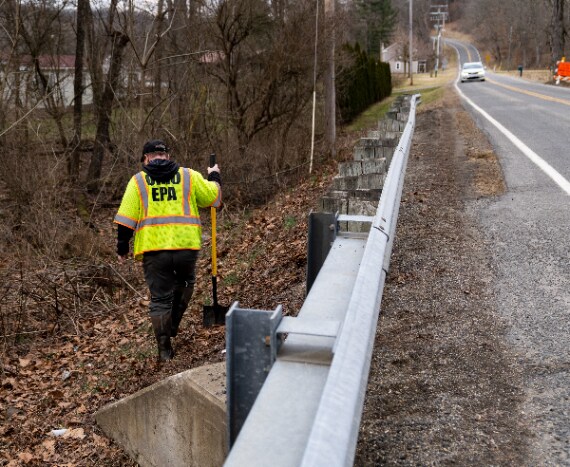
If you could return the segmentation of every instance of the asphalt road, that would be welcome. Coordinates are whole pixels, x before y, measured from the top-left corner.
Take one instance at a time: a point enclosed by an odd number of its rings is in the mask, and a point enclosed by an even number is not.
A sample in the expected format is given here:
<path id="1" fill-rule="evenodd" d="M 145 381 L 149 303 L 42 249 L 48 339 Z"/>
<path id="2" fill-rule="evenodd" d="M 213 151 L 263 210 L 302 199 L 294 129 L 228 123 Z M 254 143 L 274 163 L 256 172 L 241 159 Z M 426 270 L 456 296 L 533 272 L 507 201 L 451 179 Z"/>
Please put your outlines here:
<path id="1" fill-rule="evenodd" d="M 465 107 L 471 113 L 477 124 L 488 136 L 497 154 L 504 174 L 507 190 L 505 194 L 495 199 L 475 202 L 471 207 L 483 230 L 493 254 L 498 281 L 495 285 L 497 308 L 510 325 L 507 340 L 518 356 L 524 380 L 526 400 L 523 412 L 534 432 L 530 441 L 533 460 L 541 465 L 570 465 L 570 240 L 568 236 L 570 221 L 570 89 L 533 83 L 523 79 L 497 75 L 488 70 L 486 82 L 456 83 Z M 455 41 L 447 40 L 457 50 L 461 62 L 480 60 L 478 52 L 473 46 Z"/>

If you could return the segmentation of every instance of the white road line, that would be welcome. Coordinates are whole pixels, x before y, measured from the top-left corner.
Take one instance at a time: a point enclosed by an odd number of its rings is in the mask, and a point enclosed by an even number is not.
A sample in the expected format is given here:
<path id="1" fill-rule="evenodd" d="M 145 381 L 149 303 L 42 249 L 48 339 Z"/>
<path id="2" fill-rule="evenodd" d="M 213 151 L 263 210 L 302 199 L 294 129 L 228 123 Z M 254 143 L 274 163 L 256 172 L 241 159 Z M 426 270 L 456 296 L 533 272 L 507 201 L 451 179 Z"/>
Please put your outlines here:
<path id="1" fill-rule="evenodd" d="M 569 195 L 570 195 L 570 182 L 566 179 L 549 164 L 537 154 L 533 151 L 512 133 L 480 107 L 478 106 L 461 91 L 456 80 L 455 83 L 455 87 L 460 96 L 470 105 L 491 123 L 513 143 L 521 152 L 547 175 Z"/>

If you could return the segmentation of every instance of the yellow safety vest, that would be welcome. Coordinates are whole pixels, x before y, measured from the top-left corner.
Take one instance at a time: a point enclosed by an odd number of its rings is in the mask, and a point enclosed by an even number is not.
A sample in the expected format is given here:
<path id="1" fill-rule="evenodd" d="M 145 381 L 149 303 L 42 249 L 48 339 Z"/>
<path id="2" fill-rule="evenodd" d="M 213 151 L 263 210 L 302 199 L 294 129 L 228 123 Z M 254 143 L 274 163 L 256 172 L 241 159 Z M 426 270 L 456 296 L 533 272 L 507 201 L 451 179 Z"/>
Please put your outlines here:
<path id="1" fill-rule="evenodd" d="M 182 166 L 169 182 L 157 182 L 144 172 L 140 172 L 133 176 L 128 184 L 114 222 L 135 230 L 134 251 L 135 259 L 141 260 L 144 252 L 166 250 L 201 249 L 201 225 L 198 208 L 221 206 L 221 191 L 217 183 L 205 180 L 200 173 Z"/>

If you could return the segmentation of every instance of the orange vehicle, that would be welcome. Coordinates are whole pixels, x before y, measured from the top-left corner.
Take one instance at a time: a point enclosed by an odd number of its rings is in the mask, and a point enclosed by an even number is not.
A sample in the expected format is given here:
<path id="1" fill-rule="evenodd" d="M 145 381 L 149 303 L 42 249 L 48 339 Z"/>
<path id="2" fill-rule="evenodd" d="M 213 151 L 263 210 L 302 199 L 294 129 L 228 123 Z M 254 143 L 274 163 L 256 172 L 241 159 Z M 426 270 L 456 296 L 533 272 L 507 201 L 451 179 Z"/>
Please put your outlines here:
<path id="1" fill-rule="evenodd" d="M 559 76 L 563 76 L 570 77 L 570 62 L 560 62 L 558 65 L 557 73 Z"/>
<path id="2" fill-rule="evenodd" d="M 554 77 L 556 84 L 559 84 L 561 80 L 565 80 L 566 81 L 570 80 L 570 62 L 566 62 L 564 58 L 561 61 L 557 62 L 557 68 L 555 72 Z"/>

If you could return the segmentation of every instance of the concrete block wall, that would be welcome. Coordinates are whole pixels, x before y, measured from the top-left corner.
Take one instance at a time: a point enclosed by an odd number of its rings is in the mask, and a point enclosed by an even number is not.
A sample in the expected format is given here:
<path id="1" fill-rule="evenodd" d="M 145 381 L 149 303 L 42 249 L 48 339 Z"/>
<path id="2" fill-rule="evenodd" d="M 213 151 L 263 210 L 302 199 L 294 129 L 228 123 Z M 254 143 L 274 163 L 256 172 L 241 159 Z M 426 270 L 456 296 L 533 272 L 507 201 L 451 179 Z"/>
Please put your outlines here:
<path id="1" fill-rule="evenodd" d="M 358 159 L 348 162 L 343 162 L 339 164 L 339 177 L 343 177 L 360 176 L 364 174 L 378 173 L 382 173 L 387 170 L 385 157 L 381 156 L 377 158 Z"/>
<path id="2" fill-rule="evenodd" d="M 331 188 L 319 202 L 319 211 L 343 214 L 375 216 L 376 211 L 382 189 L 390 163 L 408 119 L 410 110 L 410 96 L 398 96 L 384 118 L 379 122 L 376 130 L 369 131 L 367 135 L 356 143 L 353 149 L 353 161 L 339 163 L 339 173 L 333 180 Z M 342 231 L 359 232 L 368 232 L 371 224 L 356 222 L 342 222 L 340 227 Z"/>

